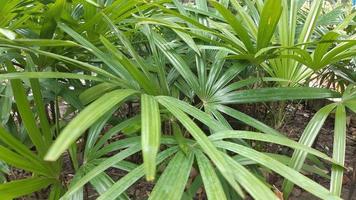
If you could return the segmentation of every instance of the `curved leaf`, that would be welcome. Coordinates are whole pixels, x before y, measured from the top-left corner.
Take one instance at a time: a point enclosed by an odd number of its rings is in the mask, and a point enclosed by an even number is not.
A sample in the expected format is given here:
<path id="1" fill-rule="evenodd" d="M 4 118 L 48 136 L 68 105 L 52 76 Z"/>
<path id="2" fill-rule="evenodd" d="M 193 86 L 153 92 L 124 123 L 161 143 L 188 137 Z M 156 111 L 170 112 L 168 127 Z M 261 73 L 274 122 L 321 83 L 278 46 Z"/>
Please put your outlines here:
<path id="1" fill-rule="evenodd" d="M 91 180 L 98 175 L 114 165 L 119 162 L 133 154 L 138 152 L 140 149 L 140 145 L 135 145 L 133 146 L 128 148 L 124 150 L 109 158 L 102 162 L 97 166 L 92 169 L 86 174 L 78 180 L 77 180 L 73 183 L 70 185 L 68 190 L 62 198 L 63 200 L 68 199 L 69 196 L 73 194 Z"/>
<path id="2" fill-rule="evenodd" d="M 30 194 L 41 189 L 46 187 L 50 184 L 54 183 L 56 180 L 52 178 L 39 177 L 35 177 L 33 178 L 29 178 L 20 180 L 12 181 L 8 183 L 0 184 L 0 198 L 3 199 L 11 199 L 20 197 L 27 194 Z"/>
<path id="3" fill-rule="evenodd" d="M 232 131 L 222 131 L 214 134 L 209 137 L 209 139 L 214 140 L 220 140 L 230 138 L 235 138 L 253 140 L 260 141 L 277 144 L 300 150 L 324 159 L 334 164 L 339 165 L 339 167 L 343 167 L 343 164 L 329 157 L 325 154 L 318 151 L 314 149 L 284 137 L 276 135 L 266 134 L 248 131 L 236 131 L 230 130 Z"/>
<path id="4" fill-rule="evenodd" d="M 336 104 L 332 104 L 325 106 L 317 112 L 308 124 L 306 128 L 304 130 L 299 142 L 300 143 L 310 147 L 314 142 L 321 128 L 329 114 L 336 106 Z M 306 158 L 307 154 L 308 153 L 303 151 L 297 150 L 294 151 L 294 152 L 289 166 L 298 171 L 300 170 Z M 288 197 L 293 188 L 294 184 L 289 181 L 285 180 L 283 184 L 283 188 L 284 196 Z"/>
<path id="5" fill-rule="evenodd" d="M 96 200 L 101 200 L 114 199 L 121 195 L 124 191 L 141 178 L 145 174 L 143 165 L 141 165 L 134 169 L 115 183 L 114 183 L 112 187 L 111 187 Z M 160 163 L 173 154 L 178 150 L 178 147 L 172 147 L 166 150 L 165 150 L 158 154 L 156 164 Z"/>
<path id="6" fill-rule="evenodd" d="M 291 181 L 297 184 L 302 188 L 318 197 L 322 199 L 329 200 L 341 200 L 341 198 L 333 195 L 326 189 L 317 183 L 308 178 L 291 168 L 281 163 L 266 155 L 255 150 L 241 145 L 228 142 L 220 141 L 222 142 L 216 142 L 217 146 L 221 148 L 229 150 L 251 159 L 270 169 Z"/>
<path id="7" fill-rule="evenodd" d="M 82 133 L 101 117 L 108 111 L 116 105 L 121 102 L 126 98 L 136 93 L 136 91 L 128 89 L 124 89 L 122 90 L 116 90 L 106 94 L 101 97 L 88 106 L 73 119 L 64 129 L 52 145 L 49 150 L 45 156 L 45 160 L 52 161 L 57 160 L 64 151 L 73 143 L 79 138 Z"/>

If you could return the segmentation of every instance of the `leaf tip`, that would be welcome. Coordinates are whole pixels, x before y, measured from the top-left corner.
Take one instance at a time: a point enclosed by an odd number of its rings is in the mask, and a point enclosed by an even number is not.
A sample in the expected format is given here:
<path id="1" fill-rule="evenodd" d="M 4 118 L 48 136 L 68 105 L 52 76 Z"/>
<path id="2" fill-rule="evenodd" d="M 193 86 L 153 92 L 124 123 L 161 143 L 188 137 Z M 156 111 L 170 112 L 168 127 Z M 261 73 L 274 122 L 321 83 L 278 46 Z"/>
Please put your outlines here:
<path id="1" fill-rule="evenodd" d="M 146 181 L 152 182 L 153 180 L 154 182 L 155 176 L 153 175 L 147 175 L 146 177 Z"/>
<path id="2" fill-rule="evenodd" d="M 59 156 L 53 155 L 53 152 L 52 154 L 49 150 L 49 152 L 47 152 L 47 155 L 46 153 L 43 159 L 46 161 L 55 161 L 59 158 L 57 157 Z"/>

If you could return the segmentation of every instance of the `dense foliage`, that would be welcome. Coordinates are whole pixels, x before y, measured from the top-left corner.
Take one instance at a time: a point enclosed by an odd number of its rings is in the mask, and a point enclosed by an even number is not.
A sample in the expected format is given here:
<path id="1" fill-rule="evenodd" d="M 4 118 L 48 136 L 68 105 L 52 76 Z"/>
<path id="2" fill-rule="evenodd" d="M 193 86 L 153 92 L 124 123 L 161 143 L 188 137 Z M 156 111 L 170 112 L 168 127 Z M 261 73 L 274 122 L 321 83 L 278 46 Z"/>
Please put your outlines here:
<path id="1" fill-rule="evenodd" d="M 97 0 L 48 0 L 38 1 L 0 0 L 0 120 L 0 153 L 1 169 L 0 199 L 11 199 L 30 194 L 49 187 L 48 199 L 84 199 L 87 185 L 91 185 L 100 195 L 99 199 L 129 199 L 125 191 L 143 177 L 155 184 L 148 199 L 193 199 L 197 190 L 203 187 L 208 199 L 243 199 L 247 196 L 257 199 L 280 199 L 275 190 L 280 190 L 286 200 L 295 185 L 322 199 L 340 199 L 344 167 L 347 113 L 356 112 L 355 62 L 356 50 L 355 20 L 356 12 L 346 5 L 335 5 L 319 0 L 307 3 L 303 0 L 223 0 L 215 1 L 197 0 L 193 3 L 182 3 L 177 0 Z M 309 122 L 299 141 L 293 141 L 275 128 L 282 123 L 286 104 L 293 100 L 306 100 L 310 99 L 328 99 L 333 101 L 320 109 Z M 335 115 L 333 157 L 311 148 L 328 115 Z M 236 104 L 262 103 L 272 105 L 277 123 L 268 125 L 236 109 Z M 292 156 L 264 152 L 252 145 L 251 141 L 280 145 L 294 150 Z M 265 177 L 265 173 L 275 173 L 284 178 L 283 187 L 276 189 Z M 17 180 L 7 180 L 6 176 L 12 168 L 26 170 L 30 175 Z M 326 188 L 304 175 L 314 173 L 330 179 L 330 189 Z M 108 168 L 115 168 L 128 172 L 116 181 L 107 173 Z M 75 176 L 68 183 L 63 177 L 69 164 Z M 232 119 L 250 126 L 249 132 L 231 123 Z M 131 159 L 137 155 L 143 158 L 142 162 Z M 192 170 L 198 172 L 192 181 L 190 176 Z M 320 163 L 327 163 L 329 175 Z"/>

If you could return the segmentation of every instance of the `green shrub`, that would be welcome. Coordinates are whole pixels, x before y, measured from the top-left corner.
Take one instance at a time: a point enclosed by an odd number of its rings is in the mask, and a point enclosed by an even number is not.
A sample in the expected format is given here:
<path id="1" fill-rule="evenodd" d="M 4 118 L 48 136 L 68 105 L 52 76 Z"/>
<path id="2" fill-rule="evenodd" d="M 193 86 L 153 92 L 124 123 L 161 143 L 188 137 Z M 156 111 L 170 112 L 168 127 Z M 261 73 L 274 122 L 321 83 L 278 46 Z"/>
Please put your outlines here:
<path id="1" fill-rule="evenodd" d="M 307 16 L 299 3 L 273 0 L 259 1 L 210 1 L 200 0 L 193 4 L 183 4 L 176 1 L 64 1 L 2 1 L 0 24 L 1 73 L 0 102 L 1 107 L 0 148 L 1 171 L 8 172 L 7 165 L 30 172 L 33 176 L 18 180 L 13 180 L 0 184 L 0 199 L 13 199 L 50 187 L 49 199 L 84 199 L 84 186 L 89 183 L 100 195 L 97 199 L 130 199 L 125 191 L 142 177 L 156 184 L 148 199 L 192 199 L 199 188 L 204 187 L 208 199 L 242 199 L 248 195 L 256 199 L 278 199 L 271 186 L 262 174 L 266 169 L 285 178 L 281 191 L 287 199 L 295 184 L 322 199 L 340 199 L 345 151 L 346 125 L 346 109 L 356 112 L 356 87 L 350 84 L 343 93 L 323 88 L 309 87 L 305 82 L 310 75 L 341 61 L 348 62 L 355 54 L 355 44 L 354 35 L 342 35 L 338 31 L 346 28 L 353 18 L 348 16 L 345 23 L 324 33 L 317 32 L 319 26 L 327 26 L 325 17 L 322 25 L 318 25 L 317 18 L 321 16 L 322 0 L 314 1 Z M 234 108 L 234 104 L 241 104 L 327 98 L 335 98 L 339 100 L 320 109 L 309 122 L 298 142 L 294 141 L 262 122 Z M 332 158 L 310 147 L 326 119 L 335 110 L 334 146 Z M 329 177 L 317 167 L 305 164 L 306 159 L 318 163 L 322 160 L 332 165 L 329 190 L 302 174 L 301 170 Z M 292 157 L 258 151 L 251 146 L 251 141 L 279 144 L 295 150 Z M 68 158 L 74 170 L 74 178 L 67 185 L 63 179 Z M 252 127 L 254 131 L 237 130 L 226 118 L 232 118 Z M 115 181 L 107 172 L 110 167 L 127 171 L 126 175 Z M 188 189 L 187 183 L 192 169 L 199 172 Z M 143 156 L 143 163 L 134 162 L 130 159 L 135 155 Z"/>

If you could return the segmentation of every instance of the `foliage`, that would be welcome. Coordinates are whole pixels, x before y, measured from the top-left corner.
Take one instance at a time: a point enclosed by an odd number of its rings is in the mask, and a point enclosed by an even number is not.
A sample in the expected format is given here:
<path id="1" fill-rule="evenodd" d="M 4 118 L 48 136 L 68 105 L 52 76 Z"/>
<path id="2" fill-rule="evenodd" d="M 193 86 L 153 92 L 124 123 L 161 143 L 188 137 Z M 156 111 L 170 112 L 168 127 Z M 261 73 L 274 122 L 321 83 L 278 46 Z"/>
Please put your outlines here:
<path id="1" fill-rule="evenodd" d="M 263 173 L 276 173 L 285 178 L 282 191 L 286 199 L 295 184 L 322 199 L 340 199 L 345 151 L 346 125 L 346 109 L 356 113 L 356 87 L 346 82 L 343 93 L 320 87 L 310 87 L 305 83 L 308 78 L 322 70 L 331 69 L 337 63 L 348 63 L 355 54 L 355 42 L 353 33 L 344 32 L 353 21 L 356 13 L 348 13 L 343 24 L 330 28 L 333 14 L 321 12 L 322 0 L 315 0 L 309 9 L 303 7 L 303 1 L 262 0 L 252 1 L 215 1 L 197 0 L 195 4 L 183 4 L 176 0 L 169 1 L 163 0 L 148 2 L 142 0 L 126 1 L 122 0 L 110 1 L 28 1 L 6 0 L 1 2 L 0 32 L 1 66 L 0 104 L 1 108 L 0 145 L 1 171 L 6 174 L 9 166 L 30 172 L 32 176 L 17 180 L 4 181 L 0 186 L 0 199 L 13 199 L 50 187 L 49 199 L 83 199 L 85 195 L 84 187 L 89 183 L 100 195 L 98 199 L 129 199 L 126 190 L 145 175 L 147 181 L 153 181 L 155 185 L 149 199 L 192 199 L 199 188 L 204 187 L 208 199 L 243 199 L 247 194 L 256 199 L 278 199 Z M 243 104 L 293 100 L 321 99 L 334 98 L 338 101 L 325 106 L 314 115 L 297 143 L 262 122 L 234 108 L 234 104 Z M 332 158 L 311 147 L 325 120 L 335 110 L 334 148 Z M 251 141 L 274 143 L 295 150 L 292 157 L 262 152 L 252 146 Z M 300 172 L 309 172 L 328 177 L 317 165 L 321 160 L 331 165 L 330 191 Z M 122 169 L 128 173 L 118 180 L 113 180 L 106 171 L 110 168 Z M 69 159 L 74 171 L 74 178 L 66 185 L 63 175 Z M 251 126 L 253 131 L 241 130 L 229 123 L 228 117 Z M 192 170 L 198 171 L 191 188 L 185 189 Z M 143 163 L 131 161 L 136 154 L 142 156 Z M 305 163 L 306 158 L 317 164 L 313 167 Z"/>

